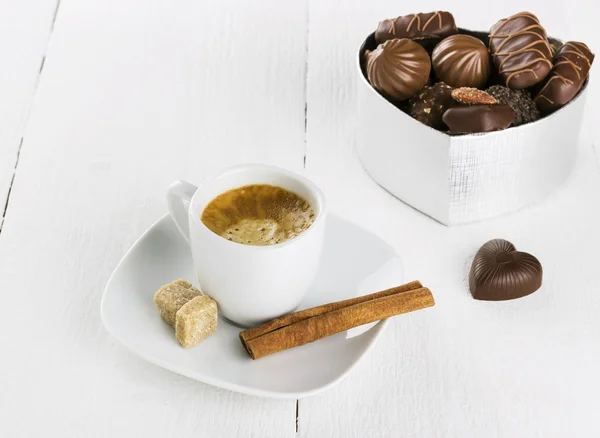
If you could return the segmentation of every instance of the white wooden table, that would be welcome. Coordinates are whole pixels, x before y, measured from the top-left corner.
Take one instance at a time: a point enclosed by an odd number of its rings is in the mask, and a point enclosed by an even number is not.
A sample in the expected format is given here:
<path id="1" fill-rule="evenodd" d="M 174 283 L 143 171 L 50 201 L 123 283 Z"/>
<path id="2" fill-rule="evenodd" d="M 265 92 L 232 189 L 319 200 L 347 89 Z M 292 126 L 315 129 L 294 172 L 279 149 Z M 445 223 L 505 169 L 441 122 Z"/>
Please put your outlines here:
<path id="1" fill-rule="evenodd" d="M 0 437 L 8 437 L 390 437 L 600 437 L 600 281 L 600 216 L 599 103 L 599 65 L 593 70 L 579 159 L 574 174 L 560 191 L 541 204 L 507 217 L 448 229 L 388 195 L 366 176 L 353 151 L 356 108 L 354 55 L 360 41 L 384 17 L 443 8 L 453 12 L 461 28 L 486 29 L 498 19 L 526 8 L 537 14 L 552 36 L 584 41 L 599 53 L 598 2 L 536 1 L 527 4 L 514 0 L 475 6 L 467 2 L 424 1 L 411 7 L 392 0 L 199 1 L 189 0 L 1 0 L 0 5 L 0 209 L 0 348 Z M 136 237 L 166 211 L 164 192 L 171 181 L 183 178 L 197 183 L 223 167 L 249 161 L 272 163 L 305 173 L 325 189 L 333 211 L 385 238 L 403 256 L 407 280 L 419 279 L 432 288 L 437 302 L 435 309 L 396 318 L 367 357 L 341 383 L 323 394 L 295 402 L 255 398 L 213 388 L 150 365 L 127 351 L 103 330 L 99 313 L 101 293 L 111 272 Z M 470 260 L 480 244 L 493 237 L 504 237 L 539 257 L 546 269 L 543 290 L 525 299 L 502 303 L 476 302 L 470 296 L 465 282 Z"/>

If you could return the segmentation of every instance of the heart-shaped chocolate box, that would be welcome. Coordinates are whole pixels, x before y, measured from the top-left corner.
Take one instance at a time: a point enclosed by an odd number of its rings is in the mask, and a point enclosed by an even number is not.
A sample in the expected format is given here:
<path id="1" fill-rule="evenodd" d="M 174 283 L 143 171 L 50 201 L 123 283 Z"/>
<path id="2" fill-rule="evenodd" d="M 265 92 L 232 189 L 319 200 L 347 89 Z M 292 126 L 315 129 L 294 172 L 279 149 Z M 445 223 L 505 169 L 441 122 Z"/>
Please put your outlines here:
<path id="1" fill-rule="evenodd" d="M 358 154 L 366 170 L 377 183 L 401 200 L 446 225 L 466 223 L 490 218 L 521 209 L 545 198 L 555 191 L 569 176 L 575 161 L 588 81 L 574 99 L 558 111 L 535 122 L 490 133 L 452 136 L 429 127 L 412 118 L 381 96 L 370 84 L 363 73 L 361 63 L 365 50 L 373 50 L 376 46 L 374 34 L 370 34 L 360 47 L 356 59 L 359 82 L 357 101 L 358 118 L 356 138 Z M 487 32 L 473 32 L 459 28 L 459 33 L 472 35 L 487 43 Z"/>

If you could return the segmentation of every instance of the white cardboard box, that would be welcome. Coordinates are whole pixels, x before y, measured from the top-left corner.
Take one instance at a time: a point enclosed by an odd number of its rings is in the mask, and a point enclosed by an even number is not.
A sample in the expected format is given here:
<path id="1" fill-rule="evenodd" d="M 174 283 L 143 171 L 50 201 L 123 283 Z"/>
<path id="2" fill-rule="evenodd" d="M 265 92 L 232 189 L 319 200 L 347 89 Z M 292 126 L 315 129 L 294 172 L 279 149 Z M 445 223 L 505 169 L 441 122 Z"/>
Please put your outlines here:
<path id="1" fill-rule="evenodd" d="M 549 196 L 567 179 L 573 167 L 576 157 L 587 83 L 573 100 L 558 111 L 535 122 L 491 133 L 451 136 L 422 124 L 394 106 L 373 89 L 362 72 L 360 60 L 365 44 L 375 44 L 371 34 L 359 51 L 357 58 L 357 70 L 359 75 L 357 152 L 366 170 L 377 183 L 401 200 L 446 225 L 454 225 L 487 219 L 524 208 Z"/>

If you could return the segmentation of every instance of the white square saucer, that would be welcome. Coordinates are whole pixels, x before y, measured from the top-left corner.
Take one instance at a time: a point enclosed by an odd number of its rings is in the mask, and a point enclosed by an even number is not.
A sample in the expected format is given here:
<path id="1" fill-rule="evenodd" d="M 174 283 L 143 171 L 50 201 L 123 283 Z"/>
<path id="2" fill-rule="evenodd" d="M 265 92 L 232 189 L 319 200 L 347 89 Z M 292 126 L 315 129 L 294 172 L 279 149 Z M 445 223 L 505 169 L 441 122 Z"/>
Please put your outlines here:
<path id="1" fill-rule="evenodd" d="M 188 246 L 168 214 L 160 219 L 143 234 L 123 258 L 113 273 L 106 287 L 101 305 L 102 320 L 110 333 L 133 352 L 152 363 L 180 374 L 221 388 L 257 396 L 295 399 L 315 394 L 339 382 L 368 351 L 386 325 L 386 320 L 352 329 L 309 344 L 256 360 L 251 360 L 239 341 L 240 328 L 220 317 L 216 332 L 192 349 L 183 349 L 175 338 L 174 330 L 161 319 L 153 301 L 154 292 L 162 285 L 182 278 L 197 285 Z M 374 235 L 335 215 L 329 215 L 321 268 L 313 286 L 301 305 L 300 309 L 371 293 L 402 284 L 403 275 L 401 261 L 391 246 Z"/>

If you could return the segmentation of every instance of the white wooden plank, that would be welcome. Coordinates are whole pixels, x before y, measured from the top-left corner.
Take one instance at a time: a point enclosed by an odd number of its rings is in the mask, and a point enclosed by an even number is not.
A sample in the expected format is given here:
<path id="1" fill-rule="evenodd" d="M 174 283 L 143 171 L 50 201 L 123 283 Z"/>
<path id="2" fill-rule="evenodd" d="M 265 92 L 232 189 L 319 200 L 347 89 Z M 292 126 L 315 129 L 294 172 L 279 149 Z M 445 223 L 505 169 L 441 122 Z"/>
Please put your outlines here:
<path id="1" fill-rule="evenodd" d="M 438 302 L 433 309 L 396 318 L 374 348 L 345 381 L 322 395 L 299 401 L 299 435 L 303 437 L 323 436 L 340 437 L 538 437 L 595 436 L 600 434 L 595 415 L 599 408 L 600 379 L 595 366 L 600 360 L 600 281 L 597 275 L 600 209 L 600 171 L 590 146 L 600 132 L 597 125 L 586 124 L 576 171 L 566 185 L 547 201 L 527 210 L 491 221 L 452 228 L 444 227 L 390 196 L 372 182 L 361 167 L 352 148 L 356 112 L 354 56 L 362 38 L 372 31 L 380 19 L 417 11 L 393 1 L 377 0 L 369 2 L 310 2 L 309 45 L 307 171 L 325 190 L 332 209 L 387 239 L 403 255 L 406 280 L 419 279 L 431 288 Z M 543 290 L 527 298 L 507 303 L 479 303 L 471 298 L 466 283 L 471 258 L 482 243 L 494 237 L 504 237 L 539 257 L 546 269 Z M 593 34 L 596 6 L 585 5 L 567 13 L 566 3 L 554 2 L 550 8 L 540 1 L 526 7 L 538 15 L 553 36 L 581 39 L 594 48 L 600 47 L 600 40 Z M 419 2 L 419 10 L 452 9 L 461 27 L 486 29 L 498 19 L 523 9 L 519 1 L 486 3 L 485 8 L 475 8 L 472 3 Z M 588 121 L 599 119 L 597 86 L 590 86 Z M 408 163 L 398 163 L 398 173 Z"/>
<path id="2" fill-rule="evenodd" d="M 33 98 L 45 51 L 50 37 L 57 0 L 4 0 L 0 6 L 0 57 L 2 64 L 0 71 L 0 228 L 1 228 L 6 200 L 13 178 L 19 148 L 25 124 Z"/>
<path id="3" fill-rule="evenodd" d="M 99 311 L 102 291 L 111 271 L 136 237 L 167 210 L 163 197 L 169 183 L 181 177 L 197 183 L 219 168 L 246 161 L 267 162 L 302 170 L 304 153 L 304 78 L 306 55 L 306 3 L 284 4 L 271 0 L 250 3 L 152 0 L 79 2 L 63 0 L 22 149 L 18 172 L 13 187 L 10 206 L 0 238 L 0 283 L 6 314 L 0 321 L 0 342 L 7 353 L 0 362 L 0 436 L 145 436 L 152 437 L 295 436 L 296 401 L 278 401 L 243 396 L 180 377 L 142 361 L 115 342 L 101 326 Z"/>

